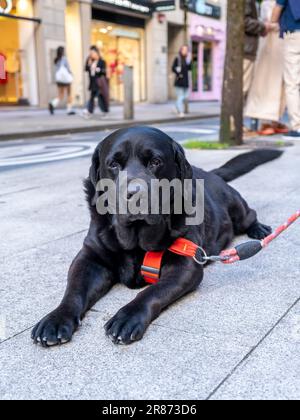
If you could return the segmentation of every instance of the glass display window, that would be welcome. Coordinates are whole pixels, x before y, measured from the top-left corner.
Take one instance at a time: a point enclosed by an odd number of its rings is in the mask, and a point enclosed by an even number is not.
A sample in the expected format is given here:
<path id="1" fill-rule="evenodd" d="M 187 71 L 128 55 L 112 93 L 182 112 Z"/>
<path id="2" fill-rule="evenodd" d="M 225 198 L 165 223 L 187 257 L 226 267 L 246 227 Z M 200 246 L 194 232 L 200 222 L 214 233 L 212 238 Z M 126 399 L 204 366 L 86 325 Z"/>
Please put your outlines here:
<path id="1" fill-rule="evenodd" d="M 93 21 L 92 30 L 92 44 L 97 46 L 101 52 L 102 56 L 107 63 L 108 75 L 110 82 L 110 95 L 112 100 L 118 102 L 123 102 L 124 98 L 124 93 L 123 78 L 125 66 L 132 66 L 134 70 L 134 97 L 136 102 L 145 100 L 145 58 L 144 35 L 144 29 L 118 25 L 100 21 Z"/>
<path id="2" fill-rule="evenodd" d="M 0 81 L 0 104 L 31 104 L 36 105 L 38 101 L 37 95 L 36 76 L 35 42 L 34 33 L 35 23 L 20 19 L 13 19 L 10 17 L 0 16 L 0 55 L 5 62 L 5 78 Z M 14 16 L 33 17 L 33 10 L 32 1 L 28 0 L 15 0 L 8 2 L 0 0 L 0 10 L 5 10 L 5 13 Z M 9 9 L 6 8 L 10 5 Z"/>

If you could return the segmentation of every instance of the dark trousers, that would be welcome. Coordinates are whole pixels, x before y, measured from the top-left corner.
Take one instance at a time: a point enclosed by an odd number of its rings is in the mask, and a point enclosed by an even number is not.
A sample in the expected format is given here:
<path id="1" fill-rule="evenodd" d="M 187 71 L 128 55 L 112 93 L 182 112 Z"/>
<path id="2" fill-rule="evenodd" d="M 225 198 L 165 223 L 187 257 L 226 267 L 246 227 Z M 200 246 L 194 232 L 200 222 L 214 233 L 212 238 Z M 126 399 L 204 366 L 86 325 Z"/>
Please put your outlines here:
<path id="1" fill-rule="evenodd" d="M 96 97 L 98 100 L 98 104 L 100 109 L 103 113 L 107 113 L 109 111 L 107 108 L 106 103 L 103 97 L 100 93 L 96 91 L 93 91 L 92 90 L 90 99 L 88 103 L 88 109 L 89 113 L 94 114 L 95 102 Z"/>

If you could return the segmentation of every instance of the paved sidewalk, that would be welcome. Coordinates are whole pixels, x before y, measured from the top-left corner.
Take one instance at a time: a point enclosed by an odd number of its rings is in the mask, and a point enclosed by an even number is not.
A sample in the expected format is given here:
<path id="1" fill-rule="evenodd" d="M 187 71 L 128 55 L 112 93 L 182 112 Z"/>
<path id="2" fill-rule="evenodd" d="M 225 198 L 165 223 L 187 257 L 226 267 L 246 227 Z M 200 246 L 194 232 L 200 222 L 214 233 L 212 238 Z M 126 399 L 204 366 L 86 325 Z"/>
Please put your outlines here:
<path id="1" fill-rule="evenodd" d="M 105 118 L 101 118 L 100 114 L 96 113 L 89 121 L 80 116 L 81 110 L 74 116 L 67 116 L 65 111 L 58 110 L 55 116 L 50 116 L 48 110 L 30 109 L 25 109 L 17 110 L 5 108 L 0 108 L 0 140 L 19 139 L 72 133 L 89 132 L 106 129 L 114 129 L 128 126 L 134 124 L 155 124 L 167 122 L 175 122 L 179 120 L 173 111 L 174 103 L 160 104 L 155 105 L 153 104 L 144 103 L 135 105 L 135 121 L 127 121 L 123 119 L 123 106 L 112 106 L 109 116 Z M 219 116 L 220 112 L 220 104 L 217 102 L 199 102 L 190 104 L 190 113 L 183 120 L 192 120 L 201 118 L 214 117 Z"/>
<path id="2" fill-rule="evenodd" d="M 88 226 L 88 217 L 81 182 L 88 172 L 90 157 L 80 159 L 53 163 L 47 171 L 43 165 L 2 172 L 0 199 L 1 216 L 0 355 L 1 364 L 0 387 L 0 399 L 270 399 L 300 399 L 300 266 L 299 262 L 300 246 L 298 223 L 268 249 L 250 261 L 227 267 L 217 264 L 207 268 L 204 282 L 198 291 L 169 308 L 149 329 L 143 341 L 131 346 L 114 346 L 104 335 L 103 325 L 119 309 L 133 298 L 137 292 L 118 286 L 88 314 L 72 343 L 62 347 L 46 350 L 31 344 L 30 330 L 39 319 L 58 304 L 64 290 L 68 267 L 81 245 Z M 281 159 L 264 166 L 233 183 L 257 211 L 262 222 L 277 226 L 299 207 L 300 187 L 299 183 L 300 143 L 288 148 Z M 191 162 L 208 169 L 215 168 L 240 152 L 235 150 L 217 151 L 187 152 Z"/>

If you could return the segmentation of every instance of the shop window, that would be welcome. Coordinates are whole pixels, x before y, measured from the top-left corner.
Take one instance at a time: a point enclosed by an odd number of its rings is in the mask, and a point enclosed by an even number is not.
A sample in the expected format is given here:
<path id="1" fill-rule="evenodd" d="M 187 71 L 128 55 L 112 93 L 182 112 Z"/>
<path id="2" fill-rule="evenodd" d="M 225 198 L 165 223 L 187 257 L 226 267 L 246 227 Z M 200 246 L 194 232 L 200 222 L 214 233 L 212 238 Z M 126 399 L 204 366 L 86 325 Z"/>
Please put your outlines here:
<path id="1" fill-rule="evenodd" d="M 0 52 L 0 84 L 2 80 L 2 84 L 3 83 L 5 82 L 7 77 L 6 72 L 6 57 L 2 54 Z"/>
<path id="2" fill-rule="evenodd" d="M 213 90 L 213 43 L 211 42 L 204 42 L 203 45 L 203 73 L 202 71 L 203 77 L 203 92 L 212 92 Z"/>
<path id="3" fill-rule="evenodd" d="M 35 56 L 34 25 L 32 22 L 0 16 L 0 26 L 1 30 L 0 41 L 0 56 L 5 58 L 5 68 L 6 72 L 5 77 L 0 84 L 0 104 L 19 104 L 24 105 L 31 104 L 36 105 L 38 100 L 37 96 L 36 79 L 36 61 Z M 28 0 L 13 0 L 10 4 L 10 9 L 7 13 L 11 15 L 18 16 L 33 17 L 33 12 L 32 1 Z M 2 8 L 8 2 L 0 2 Z"/>
<path id="4" fill-rule="evenodd" d="M 134 93 L 135 101 L 141 101 L 145 99 L 145 62 L 144 39 L 144 29 L 133 27 L 117 25 L 107 22 L 93 21 L 92 32 L 92 44 L 97 45 L 100 50 L 103 57 L 107 63 L 108 75 L 110 82 L 110 95 L 112 100 L 118 102 L 123 102 L 124 98 L 124 91 L 123 78 L 125 65 L 134 67 Z"/>

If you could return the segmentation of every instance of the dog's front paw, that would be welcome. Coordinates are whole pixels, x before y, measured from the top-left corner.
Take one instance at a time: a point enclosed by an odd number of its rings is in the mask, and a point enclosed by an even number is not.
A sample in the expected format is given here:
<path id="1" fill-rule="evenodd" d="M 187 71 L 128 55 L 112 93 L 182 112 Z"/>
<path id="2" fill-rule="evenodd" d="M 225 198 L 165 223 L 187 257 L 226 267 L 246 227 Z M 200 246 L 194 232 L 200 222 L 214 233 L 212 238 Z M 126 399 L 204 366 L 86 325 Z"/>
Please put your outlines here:
<path id="1" fill-rule="evenodd" d="M 35 345 L 39 343 L 44 347 L 49 347 L 57 345 L 64 344 L 71 341 L 73 335 L 76 330 L 80 324 L 80 320 L 78 318 L 68 315 L 63 311 L 58 309 L 48 315 L 44 318 L 36 325 L 32 331 L 31 337 L 34 341 Z"/>
<path id="2" fill-rule="evenodd" d="M 263 224 L 257 222 L 249 228 L 247 232 L 248 236 L 253 239 L 259 240 L 263 240 L 264 239 L 272 233 L 272 228 Z"/>
<path id="3" fill-rule="evenodd" d="M 141 340 L 149 324 L 147 320 L 145 315 L 142 310 L 138 311 L 135 308 L 125 307 L 118 312 L 105 326 L 106 333 L 109 338 L 116 344 L 125 344 L 127 345 L 137 341 Z"/>

